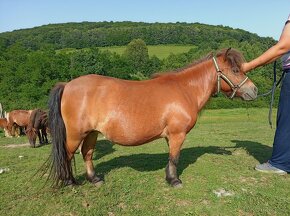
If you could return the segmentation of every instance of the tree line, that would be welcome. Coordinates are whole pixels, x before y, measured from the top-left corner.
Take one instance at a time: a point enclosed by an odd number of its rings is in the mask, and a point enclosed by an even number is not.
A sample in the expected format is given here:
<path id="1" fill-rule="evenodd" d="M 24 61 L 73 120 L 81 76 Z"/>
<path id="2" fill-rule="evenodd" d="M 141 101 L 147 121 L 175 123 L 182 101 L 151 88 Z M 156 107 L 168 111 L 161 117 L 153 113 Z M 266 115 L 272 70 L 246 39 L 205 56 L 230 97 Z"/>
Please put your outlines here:
<path id="1" fill-rule="evenodd" d="M 44 49 L 50 47 L 54 49 L 71 48 L 101 47 L 108 46 L 119 46 L 126 45 L 134 39 L 141 38 L 147 45 L 170 44 L 194 44 L 196 45 L 206 43 L 212 48 L 218 47 L 218 44 L 228 40 L 234 40 L 238 42 L 242 42 L 246 41 L 251 44 L 259 43 L 260 48 L 268 47 L 274 40 L 270 38 L 260 38 L 259 36 L 240 29 L 233 29 L 229 27 L 208 25 L 197 23 L 154 23 L 132 22 L 83 22 L 80 23 L 51 24 L 30 29 L 20 30 L 0 34 L 0 38 L 2 38 L 5 47 L 9 46 L 17 42 L 22 43 L 25 48 L 33 50 Z"/>
<path id="2" fill-rule="evenodd" d="M 231 47 L 240 50 L 248 60 L 257 56 L 276 42 L 271 38 L 263 38 L 245 31 L 221 26 L 213 26 L 196 23 L 192 24 L 184 23 L 159 23 L 105 22 L 92 23 L 86 22 L 84 23 L 74 23 L 47 25 L 30 29 L 20 30 L 0 34 L 0 99 L 6 110 L 17 109 L 46 108 L 50 90 L 58 81 L 68 81 L 79 76 L 92 73 L 126 79 L 137 80 L 148 79 L 153 73 L 174 70 L 184 66 L 202 57 L 210 52 L 214 52 L 220 49 Z M 160 59 L 155 56 L 149 57 L 147 45 L 156 45 L 158 44 L 193 44 L 194 48 L 185 53 L 179 54 L 170 54 L 166 59 Z M 207 108 L 224 108 L 257 106 L 262 107 L 267 106 L 269 98 L 263 98 L 251 103 L 245 103 L 239 100 L 231 101 L 220 96 L 215 98 L 208 104 Z M 262 92 L 271 87 L 272 79 L 272 69 L 270 65 L 249 74 L 250 78 L 255 82 Z M 96 47 L 123 45 L 127 46 L 123 54 L 119 54 L 107 51 L 102 51 Z M 78 50 L 71 52 L 60 52 L 64 48 L 77 48 Z"/>

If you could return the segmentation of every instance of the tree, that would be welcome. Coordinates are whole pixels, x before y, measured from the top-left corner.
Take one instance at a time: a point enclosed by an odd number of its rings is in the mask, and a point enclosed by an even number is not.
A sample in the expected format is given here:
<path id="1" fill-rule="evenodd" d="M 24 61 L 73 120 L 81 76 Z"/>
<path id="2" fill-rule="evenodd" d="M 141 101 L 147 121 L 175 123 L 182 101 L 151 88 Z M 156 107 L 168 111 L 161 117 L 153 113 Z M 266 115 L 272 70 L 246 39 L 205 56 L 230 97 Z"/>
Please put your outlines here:
<path id="1" fill-rule="evenodd" d="M 130 66 L 131 70 L 130 72 L 136 73 L 138 72 L 142 72 L 146 71 L 146 65 L 148 64 L 149 60 L 148 48 L 147 47 L 145 43 L 142 39 L 134 39 L 128 44 L 123 54 L 126 59 L 131 67 Z"/>

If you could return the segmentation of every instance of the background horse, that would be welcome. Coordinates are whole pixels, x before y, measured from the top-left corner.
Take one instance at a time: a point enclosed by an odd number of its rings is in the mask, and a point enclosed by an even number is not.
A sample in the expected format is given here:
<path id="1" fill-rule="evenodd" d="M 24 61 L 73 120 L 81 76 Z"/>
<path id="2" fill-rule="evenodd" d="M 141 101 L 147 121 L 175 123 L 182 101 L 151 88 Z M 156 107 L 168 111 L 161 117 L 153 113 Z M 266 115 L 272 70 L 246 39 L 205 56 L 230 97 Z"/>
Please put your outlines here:
<path id="1" fill-rule="evenodd" d="M 6 118 L 0 118 L 0 128 L 3 128 L 6 138 L 7 137 L 11 136 L 10 135 L 8 132 L 8 127 L 7 129 L 8 123 Z"/>
<path id="2" fill-rule="evenodd" d="M 71 161 L 77 148 L 82 144 L 81 150 L 86 166 L 87 179 L 94 184 L 102 183 L 102 179 L 95 174 L 92 159 L 98 133 L 102 133 L 107 139 L 115 143 L 126 146 L 134 146 L 143 144 L 158 138 L 165 138 L 169 147 L 169 160 L 166 170 L 166 179 L 171 186 L 181 186 L 181 181 L 177 175 L 177 166 L 182 145 L 187 133 L 193 128 L 197 120 L 198 113 L 204 106 L 211 96 L 220 90 L 230 97 L 239 97 L 245 100 L 254 100 L 257 96 L 257 88 L 245 75 L 239 68 L 244 60 L 243 56 L 236 50 L 229 49 L 219 52 L 215 57 L 211 54 L 197 62 L 192 64 L 178 72 L 172 72 L 157 75 L 153 79 L 142 81 L 130 81 L 96 75 L 88 75 L 77 78 L 67 83 L 61 83 L 55 86 L 51 92 L 49 104 L 49 123 L 52 139 L 52 149 L 50 165 L 51 171 L 49 176 L 55 185 L 75 183 L 73 175 Z"/>
<path id="3" fill-rule="evenodd" d="M 21 127 L 25 130 L 29 123 L 30 119 L 30 117 L 32 110 L 14 110 L 8 113 L 7 114 L 7 119 L 8 123 L 7 127 L 9 132 L 12 136 L 15 136 L 15 132 L 17 129 L 17 128 Z"/>
<path id="4" fill-rule="evenodd" d="M 48 117 L 46 112 L 40 109 L 36 109 L 32 111 L 30 116 L 30 120 L 26 130 L 26 133 L 28 137 L 31 147 L 35 147 L 36 141 L 37 136 L 38 136 L 40 145 L 46 143 L 48 143 L 47 134 L 46 130 L 48 125 L 47 124 Z"/>
<path id="5" fill-rule="evenodd" d="M 7 123 L 8 125 L 7 120 L 6 118 L 0 118 L 0 128 L 4 128 L 3 129 L 7 128 Z"/>

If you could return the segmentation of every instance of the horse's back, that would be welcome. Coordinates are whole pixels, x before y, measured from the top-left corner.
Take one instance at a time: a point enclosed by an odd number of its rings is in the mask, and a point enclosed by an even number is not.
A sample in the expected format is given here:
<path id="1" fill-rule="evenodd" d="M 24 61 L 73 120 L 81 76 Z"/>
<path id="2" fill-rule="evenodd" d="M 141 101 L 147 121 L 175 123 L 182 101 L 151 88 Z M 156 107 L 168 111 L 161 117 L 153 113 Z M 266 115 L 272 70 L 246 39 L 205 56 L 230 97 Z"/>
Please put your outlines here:
<path id="1" fill-rule="evenodd" d="M 15 123 L 20 126 L 27 126 L 29 122 L 31 113 L 32 113 L 32 110 L 14 110 L 9 113 L 9 117 L 8 121 L 11 123 Z"/>
<path id="2" fill-rule="evenodd" d="M 109 77 L 97 75 L 86 75 L 73 80 L 66 84 L 63 95 L 67 97 L 71 96 L 74 99 L 84 99 L 84 96 L 89 98 L 92 101 L 98 102 L 109 104 L 113 106 L 122 104 L 125 102 L 129 105 L 128 103 L 132 102 L 136 103 L 136 100 L 146 100 L 147 97 L 153 99 L 156 97 L 166 97 L 167 93 L 171 89 L 167 84 L 167 89 L 162 90 L 161 85 L 154 80 L 138 81 L 133 81 L 125 80 Z M 162 88 L 166 88 L 165 84 Z"/>

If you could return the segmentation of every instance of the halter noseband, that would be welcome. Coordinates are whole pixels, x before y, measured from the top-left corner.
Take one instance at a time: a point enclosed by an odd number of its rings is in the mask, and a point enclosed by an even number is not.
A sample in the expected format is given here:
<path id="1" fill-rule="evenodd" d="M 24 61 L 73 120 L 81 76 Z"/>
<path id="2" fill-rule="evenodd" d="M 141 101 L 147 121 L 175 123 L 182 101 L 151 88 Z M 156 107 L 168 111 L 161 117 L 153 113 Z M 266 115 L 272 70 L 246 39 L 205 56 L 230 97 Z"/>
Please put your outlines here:
<path id="1" fill-rule="evenodd" d="M 232 93 L 230 97 L 228 98 L 232 99 L 235 95 L 237 91 L 238 90 L 243 86 L 248 79 L 248 77 L 245 78 L 242 82 L 237 85 L 233 84 L 233 82 L 229 79 L 228 79 L 226 75 L 225 76 L 221 70 L 220 70 L 215 57 L 213 57 L 213 61 L 216 69 L 217 75 L 217 95 L 220 91 L 221 89 L 221 79 L 222 79 L 231 87 L 232 91 Z"/>

